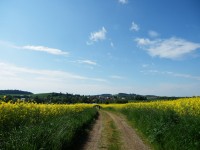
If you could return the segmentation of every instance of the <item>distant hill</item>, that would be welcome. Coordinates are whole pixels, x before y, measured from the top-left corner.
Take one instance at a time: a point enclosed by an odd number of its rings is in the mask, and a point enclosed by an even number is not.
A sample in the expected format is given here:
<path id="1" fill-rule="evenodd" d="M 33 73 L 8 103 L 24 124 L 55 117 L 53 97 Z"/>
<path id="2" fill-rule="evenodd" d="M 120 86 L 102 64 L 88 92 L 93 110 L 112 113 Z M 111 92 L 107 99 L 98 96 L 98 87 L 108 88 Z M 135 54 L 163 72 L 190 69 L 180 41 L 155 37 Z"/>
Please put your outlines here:
<path id="1" fill-rule="evenodd" d="M 34 93 L 32 93 L 27 91 L 15 90 L 0 90 L 0 94 L 3 95 L 16 94 L 25 95 L 29 95 Z"/>
<path id="2" fill-rule="evenodd" d="M 106 97 L 111 97 L 113 95 L 111 94 L 102 94 L 99 96 Z"/>

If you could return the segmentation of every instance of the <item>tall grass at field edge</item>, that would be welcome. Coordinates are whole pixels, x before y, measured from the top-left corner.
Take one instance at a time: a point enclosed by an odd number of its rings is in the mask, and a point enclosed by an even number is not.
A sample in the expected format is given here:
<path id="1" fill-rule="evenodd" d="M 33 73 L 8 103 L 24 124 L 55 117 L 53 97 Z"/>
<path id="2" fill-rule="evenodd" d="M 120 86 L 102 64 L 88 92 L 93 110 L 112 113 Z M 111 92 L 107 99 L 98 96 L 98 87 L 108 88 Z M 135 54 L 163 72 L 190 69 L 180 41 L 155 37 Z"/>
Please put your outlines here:
<path id="1" fill-rule="evenodd" d="M 171 149 L 176 150 L 199 150 L 200 148 L 200 99 L 194 99 L 183 99 L 175 101 L 166 102 L 144 103 L 138 103 L 122 105 L 108 105 L 104 107 L 107 109 L 114 110 L 121 113 L 125 115 L 130 122 L 141 132 L 154 147 L 155 149 L 162 150 L 167 150 Z"/>

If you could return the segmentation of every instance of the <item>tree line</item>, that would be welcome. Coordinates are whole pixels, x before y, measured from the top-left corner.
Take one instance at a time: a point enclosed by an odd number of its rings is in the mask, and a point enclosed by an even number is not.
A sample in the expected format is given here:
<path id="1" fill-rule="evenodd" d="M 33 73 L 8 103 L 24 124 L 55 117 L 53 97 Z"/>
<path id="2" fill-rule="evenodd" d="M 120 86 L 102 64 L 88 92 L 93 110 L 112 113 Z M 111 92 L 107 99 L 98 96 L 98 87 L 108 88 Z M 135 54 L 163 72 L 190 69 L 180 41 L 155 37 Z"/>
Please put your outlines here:
<path id="1" fill-rule="evenodd" d="M 110 94 L 92 95 L 84 95 L 65 93 L 57 93 L 53 92 L 53 93 L 34 94 L 30 92 L 17 90 L 1 90 L 0 99 L 2 101 L 8 102 L 9 101 L 15 102 L 20 100 L 25 101 L 40 103 L 48 103 L 65 104 L 84 103 L 101 103 L 105 104 L 114 103 L 124 103 L 142 101 L 162 100 L 173 100 L 179 98 L 177 97 L 162 97 L 149 95 L 145 96 L 136 94 L 132 94 L 120 93 L 114 95 Z M 10 94 L 5 94 L 8 93 Z"/>

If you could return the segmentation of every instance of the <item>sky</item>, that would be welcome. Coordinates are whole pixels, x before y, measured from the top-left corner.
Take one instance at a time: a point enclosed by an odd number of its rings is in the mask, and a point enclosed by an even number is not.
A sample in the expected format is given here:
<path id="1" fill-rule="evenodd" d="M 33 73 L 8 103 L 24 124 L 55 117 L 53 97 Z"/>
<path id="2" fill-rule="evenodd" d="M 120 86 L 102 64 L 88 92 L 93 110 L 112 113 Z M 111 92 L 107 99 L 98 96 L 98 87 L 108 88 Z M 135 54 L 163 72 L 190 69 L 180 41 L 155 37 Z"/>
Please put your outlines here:
<path id="1" fill-rule="evenodd" d="M 58 92 L 89 95 L 107 93 L 116 94 L 120 92 L 127 93 L 133 93 L 147 95 L 174 96 L 195 96 L 200 95 L 200 28 L 200 0 L 83 0 L 11 0 L 0 0 L 0 89 L 17 89 L 29 91 L 35 93 L 54 92 Z"/>

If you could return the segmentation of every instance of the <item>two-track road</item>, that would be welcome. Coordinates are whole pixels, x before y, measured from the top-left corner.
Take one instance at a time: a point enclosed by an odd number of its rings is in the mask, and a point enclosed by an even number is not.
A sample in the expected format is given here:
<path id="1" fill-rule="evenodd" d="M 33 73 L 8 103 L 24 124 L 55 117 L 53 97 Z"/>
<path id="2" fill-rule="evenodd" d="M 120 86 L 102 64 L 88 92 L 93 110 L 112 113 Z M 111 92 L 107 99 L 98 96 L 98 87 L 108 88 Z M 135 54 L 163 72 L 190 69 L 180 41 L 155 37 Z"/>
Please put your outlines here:
<path id="1" fill-rule="evenodd" d="M 129 125 L 124 117 L 124 116 L 108 111 L 100 110 L 99 112 L 99 116 L 94 125 L 93 126 L 92 130 L 90 131 L 88 139 L 84 145 L 82 149 L 85 150 L 98 150 L 107 149 L 136 150 L 148 150 L 150 149 L 141 139 L 136 133 L 134 129 Z M 115 137 L 115 132 L 118 138 L 112 137 L 113 134 Z"/>

